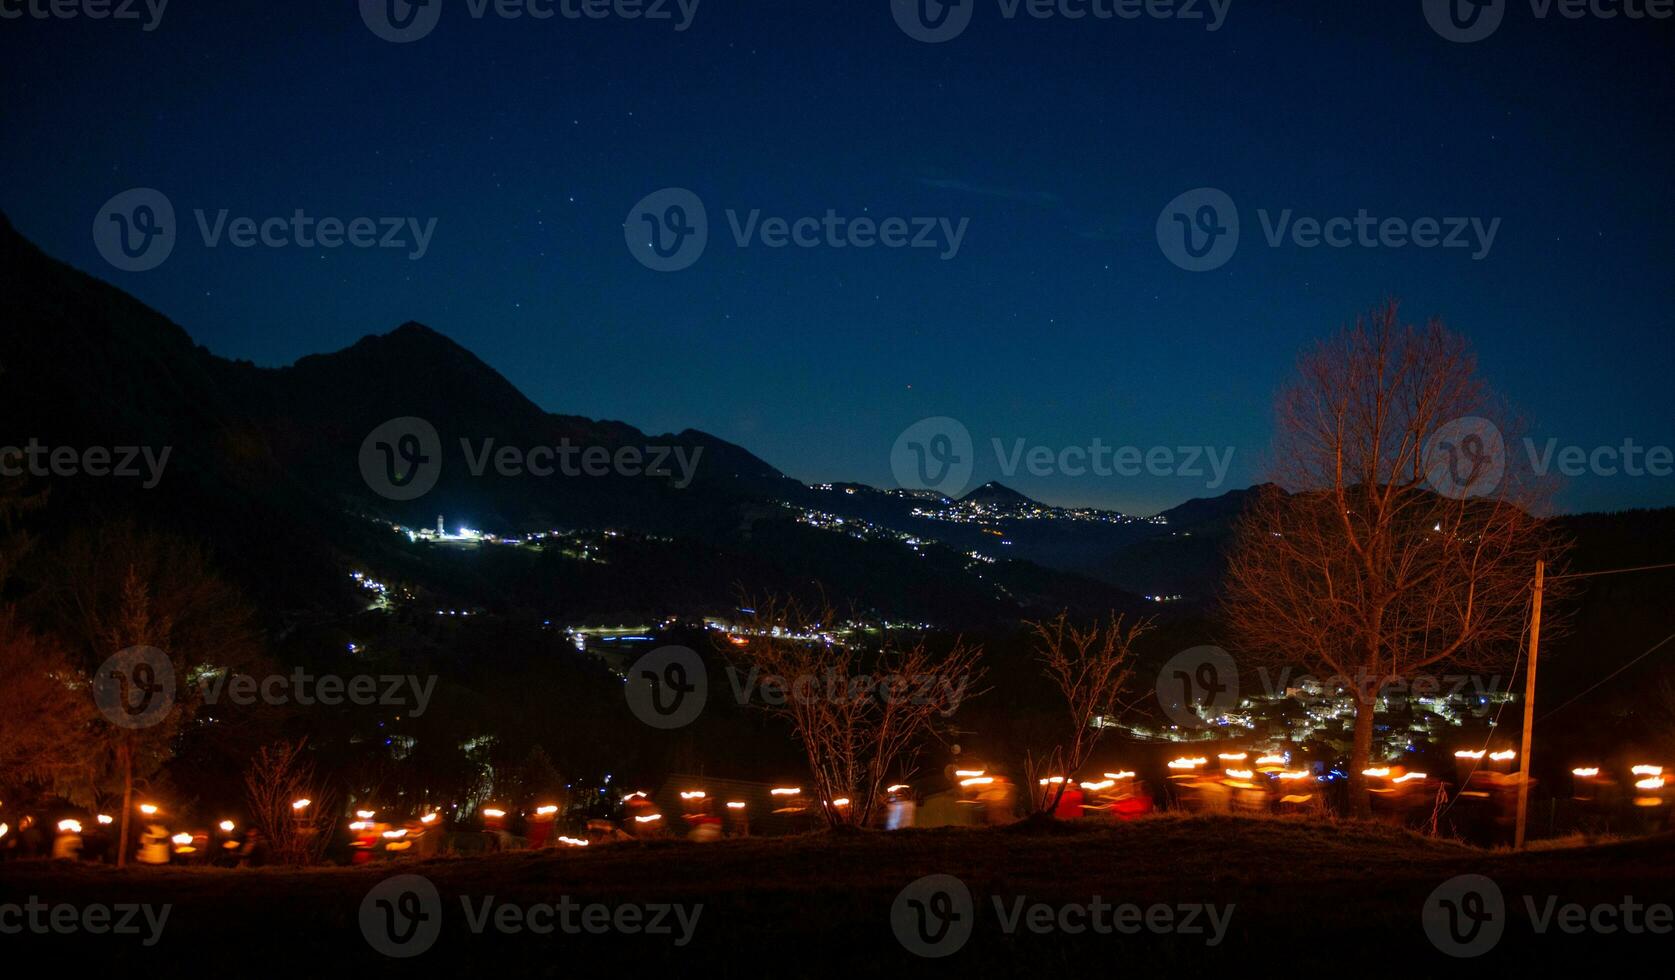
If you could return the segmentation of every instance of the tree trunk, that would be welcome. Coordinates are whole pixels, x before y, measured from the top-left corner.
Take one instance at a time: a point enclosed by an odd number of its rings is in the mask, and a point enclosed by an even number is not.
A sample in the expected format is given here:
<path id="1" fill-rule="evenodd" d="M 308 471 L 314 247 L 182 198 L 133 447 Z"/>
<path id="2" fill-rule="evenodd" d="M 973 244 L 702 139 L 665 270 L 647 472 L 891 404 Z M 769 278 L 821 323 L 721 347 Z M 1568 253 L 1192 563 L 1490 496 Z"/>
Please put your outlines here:
<path id="1" fill-rule="evenodd" d="M 132 796 L 133 783 L 132 776 L 132 752 L 129 737 L 124 735 L 119 752 L 122 765 L 124 780 L 123 800 L 117 849 L 117 868 L 126 868 L 129 849 L 131 815 L 134 807 Z"/>
<path id="2" fill-rule="evenodd" d="M 1368 780 L 1363 771 L 1369 768 L 1376 707 L 1376 697 L 1363 698 L 1358 691 L 1355 699 L 1356 709 L 1353 744 L 1348 775 L 1349 807 L 1350 813 L 1355 819 L 1367 820 L 1371 818 L 1370 795 L 1368 791 Z"/>

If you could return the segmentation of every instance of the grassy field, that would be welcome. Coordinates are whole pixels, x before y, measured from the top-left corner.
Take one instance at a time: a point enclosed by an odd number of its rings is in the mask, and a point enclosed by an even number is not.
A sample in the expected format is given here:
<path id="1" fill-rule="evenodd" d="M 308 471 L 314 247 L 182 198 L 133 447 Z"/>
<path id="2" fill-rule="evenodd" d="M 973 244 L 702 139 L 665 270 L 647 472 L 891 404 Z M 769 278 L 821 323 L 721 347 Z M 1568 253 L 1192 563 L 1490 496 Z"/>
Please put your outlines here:
<path id="1" fill-rule="evenodd" d="M 1378 826 L 1227 817 L 1183 817 L 1120 824 L 816 835 L 697 844 L 661 842 L 307 871 L 131 869 L 25 863 L 0 866 L 0 902 L 172 906 L 154 946 L 143 935 L 0 934 L 0 950 L 25 949 L 180 976 L 329 972 L 503 976 L 568 974 L 578 969 L 685 971 L 715 967 L 792 976 L 863 972 L 1010 975 L 1068 970 L 1253 971 L 1340 968 L 1371 976 L 1462 969 L 1485 976 L 1511 965 L 1572 966 L 1672 962 L 1675 935 L 1597 930 L 1623 920 L 1590 912 L 1594 926 L 1577 933 L 1536 929 L 1550 905 L 1675 904 L 1675 837 L 1549 847 L 1527 853 L 1488 852 Z M 1434 888 L 1461 874 L 1487 875 L 1505 897 L 1504 935 L 1478 959 L 1452 959 L 1431 943 L 1421 917 Z M 362 929 L 361 908 L 369 891 L 393 874 L 421 874 L 437 889 L 434 942 L 417 958 L 392 958 L 373 949 Z M 970 892 L 969 935 L 942 959 L 924 959 L 906 950 L 895 928 L 916 922 L 896 900 L 904 887 L 927 875 L 955 875 Z M 688 926 L 671 911 L 666 934 L 532 932 L 519 910 L 567 897 L 581 904 L 667 903 L 685 907 Z M 1063 905 L 1087 905 L 1097 896 L 1109 906 L 1137 905 L 1136 932 L 1065 932 L 1089 921 Z M 1031 915 L 1056 924 L 1047 932 L 1030 930 Z M 495 922 L 525 922 L 520 933 L 497 929 Z"/>

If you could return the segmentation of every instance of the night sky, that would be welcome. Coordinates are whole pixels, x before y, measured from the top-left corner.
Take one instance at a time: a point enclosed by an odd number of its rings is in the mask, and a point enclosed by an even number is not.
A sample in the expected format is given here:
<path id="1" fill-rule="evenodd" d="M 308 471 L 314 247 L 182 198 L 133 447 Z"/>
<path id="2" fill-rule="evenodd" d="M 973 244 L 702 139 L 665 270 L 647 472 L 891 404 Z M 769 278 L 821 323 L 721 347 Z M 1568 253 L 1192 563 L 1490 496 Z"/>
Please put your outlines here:
<path id="1" fill-rule="evenodd" d="M 1514 0 L 1494 36 L 1468 45 L 1439 37 L 1415 0 L 1234 2 L 1214 32 L 1201 20 L 1004 18 L 999 0 L 978 0 L 969 29 L 943 44 L 920 43 L 897 26 L 887 0 L 702 0 L 685 32 L 668 21 L 471 18 L 465 0 L 447 0 L 430 35 L 401 45 L 375 37 L 352 2 L 173 0 L 153 32 L 133 22 L 0 19 L 0 210 L 48 252 L 138 295 L 218 354 L 276 366 L 418 319 L 470 348 L 547 410 L 627 421 L 651 432 L 698 428 L 741 444 L 796 478 L 892 484 L 889 451 L 902 429 L 928 415 L 961 419 L 979 444 L 977 481 L 997 477 L 1036 498 L 1145 513 L 1259 479 L 1272 395 L 1302 348 L 1389 294 L 1415 319 L 1437 313 L 1476 341 L 1485 375 L 1525 414 L 1534 435 L 1576 445 L 1674 445 L 1675 193 L 1670 190 L 1675 21 L 1540 18 Z M 437 225 L 422 260 L 401 249 L 204 247 L 192 211 L 253 216 L 412 216 Z M 929 249 L 738 248 L 726 210 L 770 216 L 927 217 L 970 222 L 954 258 Z M 1097 437 L 1107 445 L 1235 447 L 1234 467 L 1220 488 L 1199 477 L 1003 476 L 989 443 L 1084 447 Z M 1300 215 L 1501 219 L 1491 249 L 1268 246 L 1256 210 Z M 160 268 L 122 273 L 101 259 L 89 231 L 103 202 L 130 187 L 157 187 L 174 203 L 183 237 Z M 691 268 L 663 274 L 642 266 L 624 245 L 624 217 L 644 195 L 671 185 L 695 191 L 709 211 L 709 246 Z M 1228 193 L 1243 221 L 1238 253 L 1212 272 L 1182 271 L 1160 251 L 1154 227 L 1171 198 L 1206 185 Z M 1574 479 L 1560 500 L 1567 511 L 1675 503 L 1675 477 Z"/>

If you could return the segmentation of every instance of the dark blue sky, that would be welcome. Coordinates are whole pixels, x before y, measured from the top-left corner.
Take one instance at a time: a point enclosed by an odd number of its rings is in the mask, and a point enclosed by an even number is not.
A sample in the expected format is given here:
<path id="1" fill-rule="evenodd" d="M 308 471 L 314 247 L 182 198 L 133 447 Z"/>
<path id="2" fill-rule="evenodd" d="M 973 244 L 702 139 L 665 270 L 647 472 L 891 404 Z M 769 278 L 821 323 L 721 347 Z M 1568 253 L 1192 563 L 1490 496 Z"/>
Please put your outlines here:
<path id="1" fill-rule="evenodd" d="M 549 410 L 628 421 L 652 432 L 697 427 L 738 442 L 797 478 L 891 484 L 890 451 L 898 432 L 926 415 L 960 418 L 979 444 L 978 473 L 1055 503 L 1091 503 L 1144 513 L 1258 479 L 1272 396 L 1300 349 L 1388 294 L 1413 318 L 1439 313 L 1477 343 L 1485 375 L 1523 411 L 1540 442 L 1675 446 L 1672 142 L 1675 22 L 1537 18 L 1526 0 L 1512 0 L 1500 30 L 1477 44 L 1450 43 L 1428 27 L 1419 0 L 1233 2 L 1219 30 L 1180 20 L 1004 19 L 999 0 L 979 0 L 965 34 L 935 46 L 907 37 L 883 0 L 701 0 L 689 30 L 644 21 L 471 18 L 465 0 L 445 0 L 435 31 L 408 45 L 378 39 L 351 3 L 172 0 L 154 32 L 127 21 L 0 20 L 0 209 L 49 252 L 113 282 L 169 315 L 215 352 L 274 366 L 418 319 L 459 340 Z M 195 231 L 197 209 L 252 216 L 412 216 L 437 223 L 424 258 L 389 249 L 206 248 Z M 726 210 L 792 218 L 826 214 L 970 219 L 958 255 L 944 262 L 933 250 L 736 247 Z M 1226 486 L 1198 477 L 1003 476 L 989 447 L 992 438 L 1035 445 L 1234 446 Z M 1257 211 L 1303 215 L 1501 219 L 1491 250 L 1268 246 Z M 162 190 L 176 207 L 183 238 L 158 269 L 121 273 L 100 258 L 88 229 L 108 197 L 144 185 Z M 669 185 L 692 189 L 709 210 L 710 245 L 692 268 L 664 274 L 643 268 L 624 245 L 623 218 L 642 196 Z M 1163 256 L 1154 229 L 1174 196 L 1205 185 L 1227 192 L 1244 222 L 1238 253 L 1213 272 L 1185 272 Z M 1571 510 L 1675 503 L 1675 477 L 1573 479 L 1560 501 Z"/>

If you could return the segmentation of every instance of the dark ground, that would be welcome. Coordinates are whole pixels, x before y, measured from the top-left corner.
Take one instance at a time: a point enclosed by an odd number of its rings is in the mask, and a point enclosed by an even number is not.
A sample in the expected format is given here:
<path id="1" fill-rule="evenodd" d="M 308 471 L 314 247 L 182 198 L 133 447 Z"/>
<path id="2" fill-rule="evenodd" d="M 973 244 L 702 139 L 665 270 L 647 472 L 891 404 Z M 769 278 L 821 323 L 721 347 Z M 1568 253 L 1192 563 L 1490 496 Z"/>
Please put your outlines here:
<path id="1" fill-rule="evenodd" d="M 134 869 L 19 863 L 0 866 L 0 903 L 173 903 L 159 942 L 147 949 L 137 936 L 0 934 L 6 962 L 36 950 L 49 962 L 110 964 L 136 976 L 373 975 L 512 977 L 579 974 L 736 975 L 1115 975 L 1182 976 L 1234 972 L 1265 976 L 1320 970 L 1335 976 L 1498 975 L 1510 966 L 1664 973 L 1675 956 L 1675 935 L 1536 932 L 1524 898 L 1547 902 L 1675 904 L 1675 835 L 1521 853 L 1485 851 L 1376 826 L 1218 817 L 1152 818 L 1114 826 L 939 830 L 726 841 L 708 844 L 633 844 L 317 871 Z M 703 904 L 690 944 L 678 947 L 671 936 L 472 933 L 459 896 L 492 897 L 498 902 L 674 902 Z M 991 898 L 1086 903 L 1096 894 L 1109 903 L 1234 903 L 1224 942 L 1211 946 L 1204 935 L 1006 933 Z M 966 944 L 945 959 L 922 959 L 905 951 L 892 928 L 892 904 L 901 888 L 928 874 L 956 874 L 975 896 L 974 928 Z M 1463 961 L 1438 952 L 1421 924 L 1425 902 L 1439 884 L 1466 872 L 1490 876 L 1506 896 L 1505 934 L 1484 956 Z M 361 901 L 380 879 L 415 872 L 433 881 L 441 895 L 440 933 L 428 951 L 413 959 L 387 958 L 371 948 L 360 927 Z"/>

